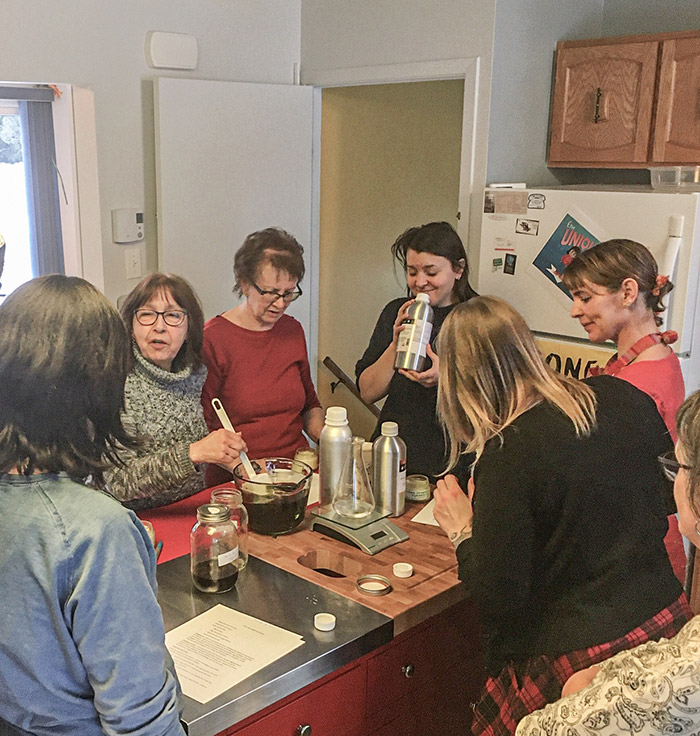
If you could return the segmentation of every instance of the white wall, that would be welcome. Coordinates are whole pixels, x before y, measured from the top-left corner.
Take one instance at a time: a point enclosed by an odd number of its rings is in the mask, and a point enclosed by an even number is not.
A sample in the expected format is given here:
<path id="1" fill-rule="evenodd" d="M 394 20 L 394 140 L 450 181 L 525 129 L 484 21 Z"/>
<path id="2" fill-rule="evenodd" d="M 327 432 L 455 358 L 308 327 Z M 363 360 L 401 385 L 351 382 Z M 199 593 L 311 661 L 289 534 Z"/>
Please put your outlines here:
<path id="1" fill-rule="evenodd" d="M 136 283 L 126 280 L 123 250 L 111 241 L 110 209 L 120 207 L 145 207 L 147 231 L 144 266 L 156 268 L 155 183 L 153 151 L 153 121 L 152 80 L 156 75 L 221 80 L 292 83 L 294 64 L 300 60 L 300 0 L 121 0 L 115 1 L 75 0 L 65 3 L 36 0 L 3 0 L 0 15 L 4 29 L 12 30 L 3 34 L 1 76 L 4 81 L 41 82 L 66 82 L 94 90 L 95 102 L 102 218 L 102 243 L 105 273 L 105 291 L 113 301 Z M 144 36 L 149 29 L 195 34 L 199 41 L 199 68 L 194 72 L 181 73 L 147 67 L 144 52 Z M 196 109 L 182 112 L 196 116 Z"/>

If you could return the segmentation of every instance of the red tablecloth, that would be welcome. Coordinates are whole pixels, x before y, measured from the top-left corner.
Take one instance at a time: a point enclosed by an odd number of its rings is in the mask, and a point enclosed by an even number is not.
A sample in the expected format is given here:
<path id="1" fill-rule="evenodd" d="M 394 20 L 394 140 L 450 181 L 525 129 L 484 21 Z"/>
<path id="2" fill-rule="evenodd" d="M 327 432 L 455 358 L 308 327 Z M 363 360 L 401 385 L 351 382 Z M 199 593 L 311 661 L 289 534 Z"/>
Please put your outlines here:
<path id="1" fill-rule="evenodd" d="M 150 521 L 153 525 L 156 541 L 163 541 L 162 550 L 158 560 L 159 564 L 180 556 L 190 554 L 190 533 L 196 521 L 196 511 L 199 506 L 209 502 L 213 488 L 208 488 L 198 493 L 167 506 L 144 510 L 136 513 L 141 519 Z"/>

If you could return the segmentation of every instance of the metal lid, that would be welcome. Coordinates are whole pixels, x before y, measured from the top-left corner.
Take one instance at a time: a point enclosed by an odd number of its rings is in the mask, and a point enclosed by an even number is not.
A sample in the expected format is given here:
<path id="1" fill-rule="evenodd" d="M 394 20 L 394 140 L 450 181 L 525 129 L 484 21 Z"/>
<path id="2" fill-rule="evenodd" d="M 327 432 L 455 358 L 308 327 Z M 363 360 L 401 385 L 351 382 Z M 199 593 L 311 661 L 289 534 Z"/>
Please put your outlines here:
<path id="1" fill-rule="evenodd" d="M 217 503 L 210 503 L 199 506 L 197 510 L 197 519 L 201 522 L 221 522 L 230 520 L 230 508 L 225 505 Z"/>
<path id="2" fill-rule="evenodd" d="M 392 585 L 389 579 L 381 575 L 375 574 L 369 574 L 358 577 L 356 581 L 356 587 L 361 593 L 376 596 L 387 595 L 392 589 Z"/>

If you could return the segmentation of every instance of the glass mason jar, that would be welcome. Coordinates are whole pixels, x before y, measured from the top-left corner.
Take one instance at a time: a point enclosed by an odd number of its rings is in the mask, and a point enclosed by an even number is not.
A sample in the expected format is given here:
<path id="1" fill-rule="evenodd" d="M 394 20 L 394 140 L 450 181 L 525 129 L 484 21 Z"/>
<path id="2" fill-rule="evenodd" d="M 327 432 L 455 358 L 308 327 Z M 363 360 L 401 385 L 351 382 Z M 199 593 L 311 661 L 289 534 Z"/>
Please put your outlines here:
<path id="1" fill-rule="evenodd" d="M 236 584 L 239 568 L 239 556 L 238 535 L 235 526 L 230 517 L 230 509 L 223 504 L 211 503 L 200 506 L 197 510 L 197 522 L 190 533 L 191 559 L 191 573 L 194 586 L 202 592 L 211 593 L 221 593 L 231 590 Z"/>
<path id="2" fill-rule="evenodd" d="M 248 517 L 248 513 L 243 503 L 241 492 L 231 483 L 213 490 L 210 499 L 211 503 L 217 503 L 226 505 L 230 509 L 231 519 L 236 527 L 238 533 L 239 555 L 239 571 L 246 567 L 248 559 L 248 544 L 249 540 L 248 536 L 249 530 Z"/>

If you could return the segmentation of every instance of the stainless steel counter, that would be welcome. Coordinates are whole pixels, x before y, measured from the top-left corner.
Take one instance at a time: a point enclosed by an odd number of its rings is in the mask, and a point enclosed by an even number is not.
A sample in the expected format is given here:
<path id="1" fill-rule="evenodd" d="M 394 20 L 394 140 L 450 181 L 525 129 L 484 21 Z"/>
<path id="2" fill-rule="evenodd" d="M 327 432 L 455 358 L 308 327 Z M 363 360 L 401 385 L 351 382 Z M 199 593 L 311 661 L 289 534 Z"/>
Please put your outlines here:
<path id="1" fill-rule="evenodd" d="M 393 620 L 355 602 L 282 570 L 254 557 L 250 557 L 248 565 L 240 575 L 235 590 L 219 595 L 203 594 L 193 589 L 190 578 L 188 555 L 159 565 L 157 571 L 159 590 L 158 598 L 162 609 L 166 632 L 218 604 L 222 604 L 301 635 L 306 643 L 205 705 L 185 697 L 183 719 L 191 736 L 211 736 L 241 721 L 390 641 L 393 635 Z M 330 632 L 320 632 L 313 628 L 313 616 L 319 612 L 328 612 L 337 616 L 336 628 Z"/>

